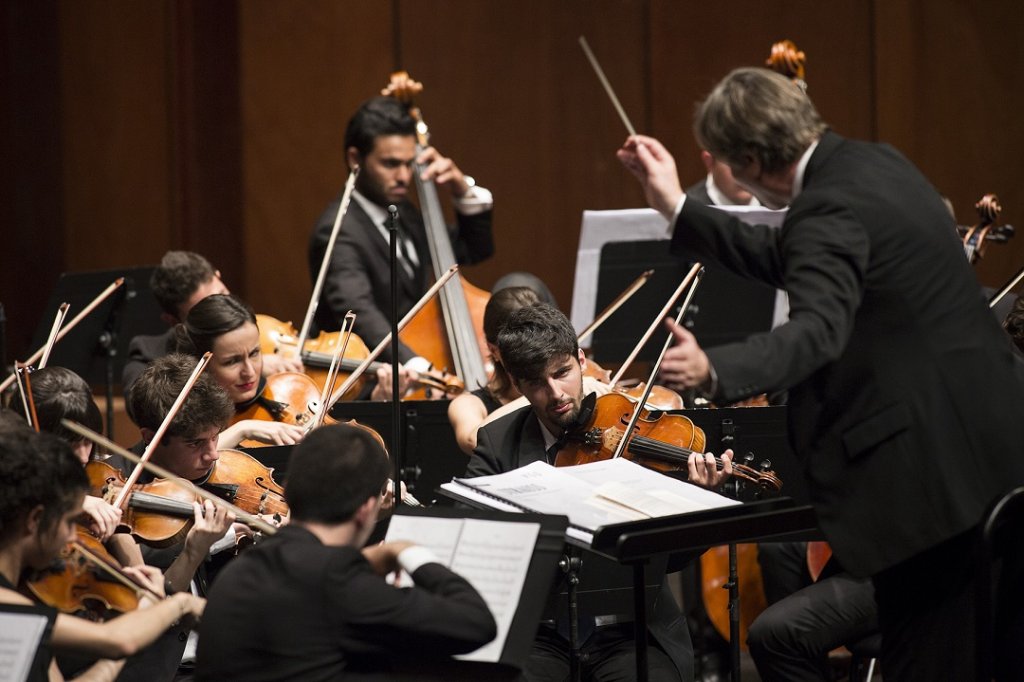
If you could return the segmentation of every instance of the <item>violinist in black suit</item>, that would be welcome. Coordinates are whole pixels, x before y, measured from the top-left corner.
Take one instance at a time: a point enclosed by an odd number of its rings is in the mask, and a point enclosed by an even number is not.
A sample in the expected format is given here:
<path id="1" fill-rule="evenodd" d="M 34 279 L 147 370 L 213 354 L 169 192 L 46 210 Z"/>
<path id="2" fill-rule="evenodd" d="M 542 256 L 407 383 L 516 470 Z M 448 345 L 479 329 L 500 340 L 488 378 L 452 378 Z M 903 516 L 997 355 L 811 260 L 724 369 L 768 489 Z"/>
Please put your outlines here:
<path id="1" fill-rule="evenodd" d="M 789 433 L 794 452 L 801 458 L 821 527 L 841 564 L 855 576 L 873 576 L 883 637 L 882 668 L 895 679 L 973 679 L 972 530 L 995 497 L 1024 482 L 1024 421 L 1001 418 L 1008 405 L 1024 405 L 1024 371 L 983 302 L 940 196 L 916 168 L 892 147 L 844 139 L 826 128 L 810 100 L 787 79 L 764 69 L 737 69 L 719 83 L 698 110 L 695 129 L 700 145 L 728 164 L 737 180 L 770 207 L 790 206 L 781 230 L 747 225 L 683 197 L 671 155 L 652 137 L 631 136 L 617 155 L 640 181 L 650 204 L 672 222 L 672 251 L 721 264 L 740 274 L 786 289 L 791 301 L 790 321 L 769 333 L 705 351 L 688 331 L 672 325 L 677 342 L 663 365 L 662 380 L 678 386 L 698 387 L 724 403 L 764 391 L 789 388 Z"/>
<path id="2" fill-rule="evenodd" d="M 344 141 L 348 168 L 360 167 L 353 196 L 335 244 L 316 317 L 317 326 L 325 330 L 336 330 L 348 309 L 358 314 L 357 332 L 371 348 L 381 341 L 390 330 L 390 267 L 387 206 L 394 205 L 399 209 L 399 267 L 398 315 L 403 316 L 425 293 L 434 277 L 424 224 L 418 209 L 407 200 L 414 181 L 414 162 L 425 165 L 424 178 L 450 191 L 456 215 L 456 227 L 448 229 L 455 255 L 460 264 L 470 264 L 489 258 L 494 250 L 491 226 L 492 195 L 431 146 L 417 154 L 414 121 L 405 105 L 390 97 L 378 97 L 363 103 L 347 125 Z M 309 241 L 309 259 L 312 278 L 316 280 L 340 203 L 340 196 L 323 212 Z M 416 354 L 400 342 L 399 359 L 405 364 Z M 414 368 L 426 370 L 426 363 Z"/>
<path id="3" fill-rule="evenodd" d="M 539 461 L 553 462 L 564 435 L 583 420 L 583 372 L 587 361 L 578 346 L 576 333 L 566 316 L 550 305 L 537 303 L 513 311 L 497 335 L 497 345 L 502 363 L 516 387 L 530 404 L 479 427 L 476 447 L 467 469 L 467 477 L 502 473 Z M 619 680 L 632 678 L 635 673 L 634 643 L 632 616 L 604 603 L 580 604 L 581 669 L 584 680 Z M 692 649 L 686 624 L 664 582 L 650 618 L 649 668 L 651 681 L 693 680 Z M 568 622 L 562 617 L 541 626 L 524 673 L 525 682 L 543 682 L 567 679 L 569 669 Z M 731 450 L 722 456 L 725 465 L 719 473 L 711 455 L 690 454 L 688 480 L 713 489 L 731 474 Z M 595 590 L 590 580 L 597 571 L 603 581 L 608 572 L 594 555 L 585 555 L 580 573 L 580 590 Z"/>

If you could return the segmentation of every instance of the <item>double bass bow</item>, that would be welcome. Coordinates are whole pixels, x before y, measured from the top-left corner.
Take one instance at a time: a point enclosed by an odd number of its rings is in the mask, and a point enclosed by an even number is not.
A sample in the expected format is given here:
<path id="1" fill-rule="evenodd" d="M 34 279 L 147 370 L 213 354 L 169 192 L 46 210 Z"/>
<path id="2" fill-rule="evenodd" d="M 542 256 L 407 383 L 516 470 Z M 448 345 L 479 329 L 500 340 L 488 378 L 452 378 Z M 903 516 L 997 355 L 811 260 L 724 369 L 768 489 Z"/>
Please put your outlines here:
<path id="1" fill-rule="evenodd" d="M 465 282 L 460 277 L 441 290 L 436 303 L 432 301 L 423 313 L 412 321 L 401 336 L 402 340 L 437 367 L 451 367 L 465 386 L 485 386 L 489 375 L 484 362 L 487 350 L 482 327 L 484 308 L 489 297 L 488 293 Z M 457 262 L 434 182 L 423 178 L 425 166 L 415 163 L 415 179 L 434 275 L 438 279 Z M 406 71 L 393 73 L 389 85 L 382 90 L 383 95 L 392 96 L 409 106 L 409 112 L 416 122 L 417 138 L 417 156 L 429 146 L 429 131 L 418 107 L 413 105 L 413 99 L 423 91 L 422 84 L 410 78 Z"/>

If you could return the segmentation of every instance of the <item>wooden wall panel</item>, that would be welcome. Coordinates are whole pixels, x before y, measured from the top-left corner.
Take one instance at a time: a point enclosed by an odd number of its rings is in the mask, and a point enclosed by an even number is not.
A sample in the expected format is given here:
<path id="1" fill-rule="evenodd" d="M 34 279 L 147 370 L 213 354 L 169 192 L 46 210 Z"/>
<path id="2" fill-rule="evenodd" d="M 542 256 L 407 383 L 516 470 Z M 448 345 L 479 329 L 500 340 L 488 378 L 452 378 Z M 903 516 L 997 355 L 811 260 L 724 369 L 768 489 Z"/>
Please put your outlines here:
<path id="1" fill-rule="evenodd" d="M 241 120 L 242 126 L 245 280 L 232 285 L 260 311 L 301 324 L 311 290 L 307 253 L 308 236 L 321 212 L 342 189 L 348 174 L 343 155 L 343 134 L 348 118 L 362 101 L 379 93 L 393 67 L 392 18 L 389 2 L 306 0 L 286 3 L 264 0 L 240 3 Z"/>
<path id="2" fill-rule="evenodd" d="M 691 131 L 694 107 L 720 79 L 736 67 L 764 65 L 773 43 L 790 38 L 807 56 L 807 80 L 811 97 L 824 119 L 842 135 L 871 139 L 873 122 L 872 45 L 871 4 L 834 1 L 796 4 L 782 0 L 734 4 L 708 3 L 683 4 L 669 0 L 652 0 L 651 26 L 652 132 L 675 154 L 684 185 L 700 180 L 705 172 Z"/>
<path id="3" fill-rule="evenodd" d="M 643 101 L 646 2 L 599 1 L 484 3 L 467 0 L 424 3 L 413 0 L 399 3 L 402 64 L 427 88 L 421 100 L 436 146 L 495 193 L 496 257 L 467 271 L 467 277 L 480 286 L 489 287 L 498 276 L 512 270 L 529 270 L 546 280 L 563 309 L 569 307 L 581 211 L 635 205 L 638 197 L 632 182 L 620 168 L 613 153 L 627 135 L 577 44 L 578 35 L 586 35 L 631 118 L 645 121 L 647 104 Z"/>
<path id="4" fill-rule="evenodd" d="M 68 270 L 94 269 L 156 262 L 172 242 L 169 151 L 170 135 L 168 84 L 168 5 L 156 2 L 64 2 L 60 5 L 61 89 L 63 160 L 63 204 L 66 264 Z"/>
<path id="5" fill-rule="evenodd" d="M 953 203 L 959 223 L 973 226 L 978 220 L 973 204 L 986 192 L 996 192 L 1003 203 L 1003 221 L 1024 228 L 1024 127 L 1018 122 L 1024 106 L 1024 47 L 1019 3 L 1009 2 L 963 3 L 952 0 L 916 0 L 897 3 L 878 3 L 877 32 L 878 136 L 901 149 Z M 998 287 L 1024 264 L 1024 239 L 1019 235 L 1007 245 L 991 247 L 977 270 L 983 285 Z"/>

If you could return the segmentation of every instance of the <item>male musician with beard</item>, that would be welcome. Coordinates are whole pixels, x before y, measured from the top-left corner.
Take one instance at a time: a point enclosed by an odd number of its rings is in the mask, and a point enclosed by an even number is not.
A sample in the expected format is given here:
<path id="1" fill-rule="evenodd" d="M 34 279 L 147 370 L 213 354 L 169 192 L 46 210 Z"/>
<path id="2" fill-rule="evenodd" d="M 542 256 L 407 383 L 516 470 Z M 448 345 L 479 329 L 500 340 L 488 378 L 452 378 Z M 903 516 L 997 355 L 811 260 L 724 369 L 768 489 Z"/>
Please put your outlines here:
<path id="1" fill-rule="evenodd" d="M 735 178 L 769 207 L 790 206 L 781 229 L 747 225 L 684 197 L 671 154 L 654 138 L 631 135 L 617 155 L 641 183 L 649 204 L 671 221 L 673 252 L 721 264 L 739 274 L 786 289 L 791 303 L 790 321 L 771 332 L 705 351 L 687 330 L 670 324 L 677 341 L 663 364 L 662 379 L 679 387 L 700 387 L 719 403 L 788 387 L 789 430 L 794 452 L 801 458 L 821 527 L 841 565 L 857 577 L 872 576 L 883 638 L 881 667 L 894 679 L 970 679 L 974 678 L 973 530 L 996 497 L 1024 482 L 1024 422 L 1003 419 L 1007 405 L 1024 405 L 1024 370 L 983 302 L 939 194 L 914 166 L 891 147 L 845 139 L 827 129 L 810 100 L 787 79 L 764 69 L 737 69 L 721 81 L 698 109 L 694 129 L 701 146 L 730 165 Z M 1020 604 L 1000 600 L 1006 618 L 1021 623 Z M 1018 640 L 994 645 L 1001 655 L 1021 656 Z M 1019 665 L 1002 668 L 1008 678 L 1020 670 Z M 1003 573 L 1009 586 L 1021 576 Z"/>
<path id="2" fill-rule="evenodd" d="M 431 146 L 417 154 L 415 122 L 405 105 L 390 97 L 376 97 L 363 103 L 347 124 L 344 141 L 347 168 L 360 167 L 360 173 L 331 258 L 316 317 L 317 325 L 324 330 L 336 330 L 348 309 L 358 314 L 357 332 L 371 348 L 380 342 L 390 331 L 391 302 L 387 206 L 394 205 L 399 209 L 398 315 L 403 317 L 428 289 L 433 276 L 425 228 L 420 212 L 407 198 L 415 182 L 413 162 L 425 165 L 423 179 L 432 181 L 449 192 L 454 204 L 457 226 L 449 231 L 454 252 L 459 264 L 472 264 L 490 257 L 494 250 L 491 225 L 492 195 Z M 340 203 L 340 196 L 322 214 L 309 242 L 310 272 L 315 282 Z M 399 342 L 399 360 L 407 364 L 416 354 Z M 430 364 L 421 358 L 410 367 L 418 372 L 427 369 Z"/>
<path id="3" fill-rule="evenodd" d="M 468 477 L 501 473 L 539 461 L 553 462 L 564 433 L 578 424 L 584 397 L 582 374 L 587 362 L 578 345 L 576 333 L 566 316 L 553 307 L 540 302 L 514 311 L 496 336 L 503 365 L 529 405 L 482 426 L 477 433 L 477 445 L 466 472 Z M 586 680 L 630 679 L 635 672 L 634 628 L 625 616 L 581 606 L 580 622 L 582 671 Z M 664 582 L 649 623 L 650 638 L 649 663 L 651 680 L 693 680 L 692 650 L 686 624 Z M 524 675 L 531 682 L 566 679 L 569 666 L 566 622 L 542 623 Z M 722 455 L 725 465 L 718 473 L 712 455 L 691 454 L 688 464 L 689 481 L 713 489 L 732 473 L 731 450 Z M 582 588 L 587 588 L 589 569 L 601 570 L 598 558 L 587 556 L 580 576 Z"/>
<path id="4" fill-rule="evenodd" d="M 82 515 L 82 501 L 88 488 L 88 481 L 80 463 L 66 443 L 49 434 L 37 434 L 26 427 L 0 432 L 0 604 L 31 605 L 31 601 L 17 590 L 24 571 L 47 569 L 67 543 L 76 539 L 75 521 Z M 123 659 L 154 641 L 176 621 L 186 616 L 198 617 L 203 612 L 205 601 L 188 593 L 179 593 L 154 605 L 149 597 L 144 597 L 138 609 L 104 623 L 98 623 L 64 614 L 56 614 L 51 635 L 41 643 L 42 650 L 103 657 L 81 675 L 79 679 L 114 680 L 125 663 L 108 659 Z M 27 677 L 32 682 L 64 679 L 49 655 L 42 655 Z M 163 591 L 158 571 L 144 568 L 132 568 L 125 572 L 160 595 Z"/>

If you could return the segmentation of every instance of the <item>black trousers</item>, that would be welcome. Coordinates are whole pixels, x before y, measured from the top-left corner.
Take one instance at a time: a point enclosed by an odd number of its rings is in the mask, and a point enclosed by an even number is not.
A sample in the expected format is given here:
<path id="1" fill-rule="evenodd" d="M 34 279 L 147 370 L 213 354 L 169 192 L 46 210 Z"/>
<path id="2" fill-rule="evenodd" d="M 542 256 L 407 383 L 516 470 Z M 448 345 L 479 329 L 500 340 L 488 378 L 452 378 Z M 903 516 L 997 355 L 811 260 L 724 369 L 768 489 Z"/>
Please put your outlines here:
<path id="1" fill-rule="evenodd" d="M 602 682 L 630 682 L 636 679 L 635 649 L 632 623 L 599 628 L 590 635 L 581 647 L 581 679 L 585 681 Z M 529 660 L 521 678 L 523 682 L 566 682 L 569 678 L 569 649 L 567 641 L 550 627 L 542 626 L 539 631 Z M 649 681 L 654 682 L 680 682 L 681 678 L 678 671 L 667 654 L 658 647 L 657 643 L 649 638 L 648 657 Z"/>
<path id="2" fill-rule="evenodd" d="M 822 579 L 795 592 L 771 605 L 755 619 L 748 633 L 747 644 L 761 678 L 767 682 L 793 682 L 830 680 L 828 653 L 837 647 L 857 641 L 878 631 L 877 611 L 872 582 L 868 579 L 858 579 L 842 572 Z"/>

